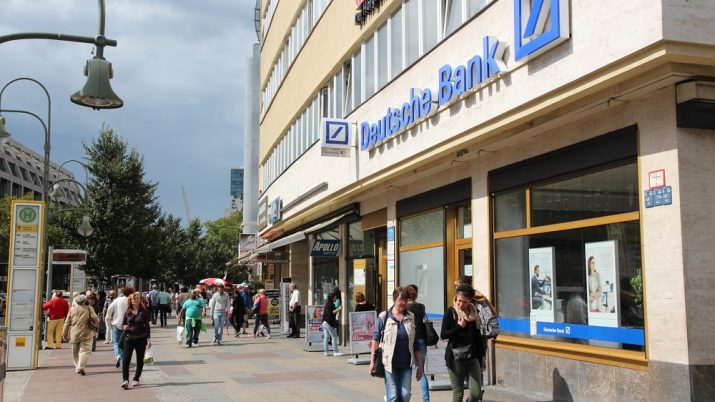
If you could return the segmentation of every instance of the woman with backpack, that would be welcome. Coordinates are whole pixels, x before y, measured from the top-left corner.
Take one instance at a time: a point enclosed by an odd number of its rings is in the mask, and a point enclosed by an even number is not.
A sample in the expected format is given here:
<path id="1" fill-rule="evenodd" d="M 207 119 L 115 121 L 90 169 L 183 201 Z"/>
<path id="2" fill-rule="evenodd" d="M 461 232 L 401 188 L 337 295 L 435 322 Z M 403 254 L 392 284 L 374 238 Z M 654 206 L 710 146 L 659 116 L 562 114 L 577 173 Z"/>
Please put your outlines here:
<path id="1" fill-rule="evenodd" d="M 440 337 L 443 340 L 448 340 L 445 356 L 446 364 L 452 386 L 454 402 L 462 402 L 464 393 L 463 384 L 468 378 L 469 390 L 468 402 L 477 402 L 481 397 L 481 372 L 486 369 L 482 336 L 480 330 L 480 320 L 476 306 L 471 302 L 476 293 L 471 286 L 462 284 L 457 288 L 454 305 L 448 308 L 443 319 Z"/>

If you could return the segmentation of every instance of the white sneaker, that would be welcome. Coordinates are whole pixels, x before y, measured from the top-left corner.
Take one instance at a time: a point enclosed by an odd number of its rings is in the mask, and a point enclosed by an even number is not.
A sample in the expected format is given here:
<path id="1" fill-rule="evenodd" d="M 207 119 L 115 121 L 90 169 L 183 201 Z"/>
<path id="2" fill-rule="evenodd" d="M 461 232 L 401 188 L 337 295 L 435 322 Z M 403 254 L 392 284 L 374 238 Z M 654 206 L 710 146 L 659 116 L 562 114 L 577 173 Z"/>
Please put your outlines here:
<path id="1" fill-rule="evenodd" d="M 182 347 L 185 348 L 190 348 L 191 346 L 192 345 L 186 344 Z"/>
<path id="2" fill-rule="evenodd" d="M 127 390 L 129 387 L 129 382 L 127 381 L 123 381 L 122 385 L 120 386 L 124 389 Z"/>
<path id="3" fill-rule="evenodd" d="M 337 357 L 342 356 L 345 354 L 341 352 L 336 352 L 332 354 L 334 355 L 332 356 Z"/>
<path id="4" fill-rule="evenodd" d="M 132 383 L 132 387 L 136 387 L 140 385 L 140 381 L 138 380 L 134 380 Z"/>
<path id="5" fill-rule="evenodd" d="M 192 345 L 193 347 L 197 347 L 200 345 L 197 343 L 193 343 Z"/>

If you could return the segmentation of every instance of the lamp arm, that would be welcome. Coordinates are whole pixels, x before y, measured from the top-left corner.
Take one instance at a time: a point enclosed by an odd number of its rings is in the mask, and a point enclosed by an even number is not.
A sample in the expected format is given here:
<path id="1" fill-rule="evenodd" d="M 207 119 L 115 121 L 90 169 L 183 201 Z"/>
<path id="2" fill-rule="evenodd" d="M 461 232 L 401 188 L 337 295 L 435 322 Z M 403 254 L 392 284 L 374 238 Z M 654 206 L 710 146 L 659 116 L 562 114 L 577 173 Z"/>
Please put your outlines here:
<path id="1" fill-rule="evenodd" d="M 90 37 L 73 35 L 56 33 L 49 33 L 31 32 L 29 33 L 19 33 L 0 36 L 0 44 L 16 40 L 31 39 L 42 39 L 55 40 L 69 42 L 73 42 L 93 44 L 100 48 L 107 46 L 117 47 L 117 40 L 109 39 L 103 36 Z"/>
<path id="2" fill-rule="evenodd" d="M 86 165 L 80 161 L 75 159 L 70 159 L 66 161 L 59 165 L 58 170 L 58 177 L 61 172 L 62 167 L 66 164 L 70 162 L 74 162 L 78 164 L 83 167 L 86 176 L 85 179 L 85 183 L 89 182 L 88 181 L 88 170 Z"/>

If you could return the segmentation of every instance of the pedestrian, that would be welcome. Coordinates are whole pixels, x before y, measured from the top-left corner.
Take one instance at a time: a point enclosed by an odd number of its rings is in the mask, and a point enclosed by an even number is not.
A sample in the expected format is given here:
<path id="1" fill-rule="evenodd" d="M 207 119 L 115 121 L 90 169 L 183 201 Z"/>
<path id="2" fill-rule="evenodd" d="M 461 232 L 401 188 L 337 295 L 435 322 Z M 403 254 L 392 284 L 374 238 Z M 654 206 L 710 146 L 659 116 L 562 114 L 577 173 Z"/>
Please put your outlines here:
<path id="1" fill-rule="evenodd" d="M 129 370 L 132 356 L 136 351 L 136 368 L 132 383 L 132 387 L 140 386 L 140 379 L 143 369 L 145 352 L 147 348 L 151 348 L 151 332 L 150 327 L 151 315 L 142 301 L 140 294 L 136 293 L 129 296 L 129 305 L 123 319 L 122 326 L 125 339 L 123 344 L 122 363 L 122 371 L 123 381 L 121 387 L 125 390 L 129 388 Z"/>
<path id="2" fill-rule="evenodd" d="M 108 292 L 107 298 L 103 306 L 102 314 L 102 318 L 105 323 L 105 338 L 104 343 L 108 344 L 112 341 L 113 329 L 112 331 L 111 317 L 109 317 L 107 313 L 109 307 L 116 297 L 116 291 L 113 289 Z"/>
<path id="3" fill-rule="evenodd" d="M 243 285 L 240 289 L 240 293 L 243 299 L 244 303 L 244 321 L 242 326 L 243 330 L 242 329 L 242 334 L 247 335 L 248 320 L 250 316 L 253 306 L 253 302 L 251 298 L 249 289 L 248 285 Z"/>
<path id="4" fill-rule="evenodd" d="M 258 334 L 259 324 L 264 326 L 263 327 L 268 333 L 267 338 L 271 340 L 271 335 L 270 326 L 268 320 L 268 299 L 265 293 L 265 289 L 259 289 L 257 297 L 254 303 L 254 308 L 256 316 L 252 338 L 255 338 Z"/>
<path id="5" fill-rule="evenodd" d="M 201 330 L 205 330 L 202 320 L 202 316 L 203 302 L 198 297 L 199 293 L 197 289 L 190 292 L 190 298 L 183 303 L 182 312 L 180 312 L 179 325 L 184 323 L 187 342 L 184 348 L 198 347 L 199 333 Z"/>
<path id="6" fill-rule="evenodd" d="M 47 310 L 50 319 L 48 324 L 47 335 L 47 345 L 46 349 L 61 349 L 62 338 L 64 322 L 70 310 L 69 303 L 64 299 L 62 290 L 55 290 L 52 299 L 43 304 L 43 310 Z"/>
<path id="7" fill-rule="evenodd" d="M 235 293 L 233 298 L 231 312 L 231 323 L 234 328 L 235 332 L 235 337 L 239 337 L 242 328 L 244 323 L 245 306 L 243 298 L 240 291 Z"/>
<path id="8" fill-rule="evenodd" d="M 167 324 L 167 316 L 169 312 L 170 314 L 171 308 L 170 306 L 171 302 L 171 295 L 167 292 L 166 292 L 164 287 L 162 286 L 159 293 L 157 298 L 158 304 L 158 309 L 160 320 L 160 326 L 164 328 Z"/>
<path id="9" fill-rule="evenodd" d="M 91 353 L 92 342 L 98 327 L 98 317 L 92 308 L 87 305 L 87 297 L 81 293 L 74 301 L 77 305 L 71 309 L 65 321 L 63 331 L 63 338 L 68 340 L 72 347 L 72 351 L 76 374 L 85 375 L 85 369 Z"/>
<path id="10" fill-rule="evenodd" d="M 94 293 L 90 290 L 89 289 L 86 293 L 87 302 L 86 303 L 95 313 L 98 317 L 99 316 L 97 304 L 97 297 L 95 293 Z M 97 331 L 95 331 L 95 335 L 92 341 L 92 345 L 91 350 L 93 352 L 97 351 L 96 350 Z"/>
<path id="11" fill-rule="evenodd" d="M 338 345 L 337 330 L 339 323 L 336 317 L 342 309 L 342 306 L 336 307 L 335 302 L 339 297 L 340 292 L 339 288 L 335 288 L 329 296 L 323 309 L 323 318 L 322 327 L 324 331 L 323 342 L 324 355 L 328 357 L 328 343 L 332 341 L 333 356 L 342 356 L 343 353 L 338 352 Z"/>
<path id="12" fill-rule="evenodd" d="M 179 317 L 180 313 L 181 310 L 184 302 L 190 298 L 190 294 L 187 287 L 185 286 L 181 288 L 180 292 L 177 297 L 176 308 L 177 317 Z"/>
<path id="13" fill-rule="evenodd" d="M 120 367 L 122 360 L 122 351 L 118 344 L 121 336 L 123 319 L 128 307 L 128 297 L 134 293 L 134 288 L 130 286 L 124 286 L 121 290 L 121 295 L 114 300 L 110 305 L 107 312 L 107 315 L 112 325 L 112 338 L 115 362 L 115 367 Z"/>
<path id="14" fill-rule="evenodd" d="M 157 285 L 152 285 L 152 290 L 148 293 L 148 297 L 151 314 L 151 321 L 153 325 L 156 325 L 159 311 L 159 299 L 158 301 L 159 292 L 157 289 Z"/>
<path id="15" fill-rule="evenodd" d="M 375 311 L 375 306 L 367 301 L 364 293 L 360 292 L 356 292 L 354 297 L 355 301 L 355 312 L 371 311 Z"/>
<path id="16" fill-rule="evenodd" d="M 409 296 L 408 300 L 407 309 L 410 312 L 414 315 L 414 322 L 416 330 L 416 335 L 418 348 L 421 353 L 423 366 L 426 366 L 426 356 L 427 352 L 426 337 L 426 327 L 425 322 L 426 310 L 424 305 L 417 302 L 418 294 L 418 286 L 411 284 L 405 287 Z M 427 402 L 430 401 L 429 387 L 427 376 L 423 375 L 419 382 L 423 402 Z"/>
<path id="17" fill-rule="evenodd" d="M 445 359 L 453 391 L 453 401 L 463 401 L 464 389 L 463 385 L 468 379 L 469 391 L 468 402 L 475 402 L 481 399 L 481 371 L 486 370 L 482 337 L 479 328 L 479 318 L 477 310 L 472 301 L 475 296 L 474 289 L 469 285 L 461 285 L 457 288 L 454 305 L 448 308 L 443 318 L 440 338 L 448 341 L 445 353 Z"/>
<path id="18" fill-rule="evenodd" d="M 214 338 L 212 342 L 213 344 L 222 345 L 222 338 L 226 321 L 225 320 L 229 305 L 229 296 L 225 291 L 223 285 L 217 285 L 218 291 L 213 294 L 209 304 L 211 316 L 212 316 L 214 325 Z"/>
<path id="19" fill-rule="evenodd" d="M 378 347 L 382 347 L 382 361 L 385 371 L 386 402 L 405 402 L 410 400 L 411 394 L 411 384 L 412 368 L 415 363 L 417 367 L 416 376 L 417 382 L 423 377 L 423 367 L 422 358 L 417 339 L 414 314 L 407 310 L 409 295 L 404 287 L 397 287 L 393 292 L 393 305 L 387 310 L 380 313 L 378 317 L 371 347 L 371 361 L 368 372 L 372 372 L 374 366 L 375 352 Z"/>
<path id="20" fill-rule="evenodd" d="M 300 338 L 300 316 L 301 312 L 300 297 L 300 291 L 295 283 L 291 283 L 289 286 L 289 290 L 291 291 L 291 296 L 289 304 L 289 326 L 291 331 L 288 337 L 296 338 Z"/>

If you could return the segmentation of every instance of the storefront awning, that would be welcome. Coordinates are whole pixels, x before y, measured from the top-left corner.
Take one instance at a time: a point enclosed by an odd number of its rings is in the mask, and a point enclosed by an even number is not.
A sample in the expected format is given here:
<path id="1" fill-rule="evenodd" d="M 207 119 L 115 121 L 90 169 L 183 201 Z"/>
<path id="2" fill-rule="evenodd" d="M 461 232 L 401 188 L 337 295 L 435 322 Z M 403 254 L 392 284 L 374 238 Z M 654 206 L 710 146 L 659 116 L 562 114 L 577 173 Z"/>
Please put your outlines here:
<path id="1" fill-rule="evenodd" d="M 295 233 L 279 239 L 264 245 L 254 250 L 254 253 L 257 254 L 265 253 L 271 250 L 305 239 L 305 232 L 301 231 Z"/>

